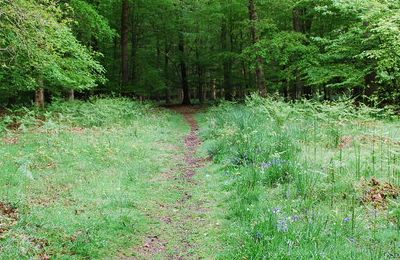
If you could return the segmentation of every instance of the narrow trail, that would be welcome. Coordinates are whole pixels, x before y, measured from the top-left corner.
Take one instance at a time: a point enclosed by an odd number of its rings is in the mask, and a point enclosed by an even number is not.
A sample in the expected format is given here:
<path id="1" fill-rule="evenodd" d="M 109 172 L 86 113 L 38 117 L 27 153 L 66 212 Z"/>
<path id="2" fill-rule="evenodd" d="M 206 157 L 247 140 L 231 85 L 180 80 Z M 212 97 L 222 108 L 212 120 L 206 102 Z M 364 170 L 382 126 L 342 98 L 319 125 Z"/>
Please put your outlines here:
<path id="1" fill-rule="evenodd" d="M 190 132 L 184 139 L 184 151 L 180 151 L 175 159 L 176 163 L 173 168 L 168 171 L 163 178 L 159 178 L 154 181 L 160 186 L 159 191 L 166 194 L 177 193 L 179 198 L 171 202 L 159 201 L 152 201 L 153 205 L 152 210 L 149 210 L 148 214 L 159 226 L 152 228 L 145 240 L 143 245 L 135 249 L 136 256 L 128 259 L 201 259 L 196 254 L 197 245 L 195 237 L 199 235 L 199 227 L 209 225 L 204 217 L 210 209 L 205 206 L 206 203 L 193 198 L 193 191 L 200 185 L 194 178 L 200 168 L 204 167 L 209 158 L 197 158 L 196 154 L 201 142 L 198 133 L 199 127 L 195 117 L 198 109 L 191 107 L 181 106 L 170 108 L 183 115 L 190 128 Z"/>

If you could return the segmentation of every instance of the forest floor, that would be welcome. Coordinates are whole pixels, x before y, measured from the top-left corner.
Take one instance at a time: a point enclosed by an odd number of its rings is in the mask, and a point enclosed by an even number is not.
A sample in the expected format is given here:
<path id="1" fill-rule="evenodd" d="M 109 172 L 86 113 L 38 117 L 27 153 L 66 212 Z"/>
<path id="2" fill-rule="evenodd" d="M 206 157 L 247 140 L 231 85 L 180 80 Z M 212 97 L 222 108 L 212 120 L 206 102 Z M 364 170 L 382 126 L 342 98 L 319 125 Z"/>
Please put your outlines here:
<path id="1" fill-rule="evenodd" d="M 80 102 L 69 104 L 55 104 L 47 109 L 45 118 L 33 110 L 10 113 L 0 121 L 0 152 L 0 259 L 110 259 L 190 259 L 211 258 L 221 250 L 221 221 L 223 214 L 221 196 L 213 170 L 206 153 L 198 149 L 201 145 L 196 118 L 198 109 L 186 107 L 158 108 L 120 99 L 103 99 L 92 102 Z"/>
<path id="2" fill-rule="evenodd" d="M 207 190 L 205 166 L 211 161 L 211 157 L 199 156 L 198 150 L 201 144 L 199 133 L 199 126 L 195 117 L 201 108 L 183 106 L 168 107 L 175 112 L 182 115 L 190 127 L 190 131 L 182 141 L 183 147 L 175 146 L 177 153 L 174 157 L 175 165 L 165 173 L 151 180 L 160 187 L 159 192 L 165 194 L 171 191 L 178 192 L 179 199 L 167 202 L 160 196 L 155 196 L 143 210 L 153 219 L 155 224 L 151 227 L 141 246 L 134 248 L 132 257 L 122 257 L 122 259 L 200 259 L 215 254 L 219 243 L 216 237 L 220 232 L 220 222 L 215 216 L 217 210 L 217 204 L 211 195 L 213 190 Z"/>
<path id="3" fill-rule="evenodd" d="M 36 113 L 10 115 L 12 119 L 2 120 L 6 127 L 12 122 L 19 122 L 20 127 L 7 129 L 0 134 L 0 259 L 7 259 L 158 259 L 199 259 L 209 258 L 221 250 L 221 222 L 222 217 L 221 196 L 212 165 L 204 152 L 198 149 L 201 143 L 198 134 L 198 127 L 195 117 L 198 109 L 175 107 L 171 109 L 149 107 L 124 100 L 104 99 L 88 103 L 57 104 L 48 108 L 46 121 L 38 122 Z"/>
<path id="4" fill-rule="evenodd" d="M 238 259 L 395 259 L 399 256 L 400 204 L 400 122 L 398 117 L 383 111 L 367 108 L 356 110 L 346 103 L 324 104 L 310 102 L 289 104 L 285 102 L 254 97 L 245 104 L 228 104 L 203 110 L 195 107 L 177 107 L 161 108 L 154 105 L 118 98 L 95 99 L 88 102 L 55 102 L 42 111 L 26 108 L 12 110 L 0 120 L 0 259 Z"/>

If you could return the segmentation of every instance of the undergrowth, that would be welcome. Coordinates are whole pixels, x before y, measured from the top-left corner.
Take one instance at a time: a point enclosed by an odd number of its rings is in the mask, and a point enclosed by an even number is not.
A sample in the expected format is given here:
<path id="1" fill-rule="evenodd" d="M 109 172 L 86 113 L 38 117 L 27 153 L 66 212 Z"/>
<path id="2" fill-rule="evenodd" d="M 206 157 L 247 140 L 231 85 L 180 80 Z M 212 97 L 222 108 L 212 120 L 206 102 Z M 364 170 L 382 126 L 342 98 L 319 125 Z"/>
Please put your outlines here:
<path id="1" fill-rule="evenodd" d="M 203 133 L 207 150 L 221 166 L 221 174 L 226 177 L 222 188 L 229 193 L 228 205 L 230 209 L 226 216 L 230 223 L 227 227 L 227 247 L 222 258 L 233 259 L 366 259 L 398 258 L 400 254 L 400 210 L 399 206 L 400 168 L 400 121 L 390 110 L 355 106 L 348 100 L 332 103 L 316 103 L 309 101 L 286 103 L 281 100 L 264 99 L 253 95 L 244 105 L 224 103 L 206 113 L 208 125 Z"/>
<path id="2" fill-rule="evenodd" d="M 140 243 L 150 220 L 141 207 L 156 195 L 152 192 L 159 187 L 150 180 L 170 167 L 173 145 L 184 137 L 184 121 L 179 116 L 164 112 L 150 105 L 123 99 L 113 99 L 94 99 L 89 102 L 55 102 L 44 111 L 25 108 L 14 108 L 0 119 L 1 130 L 0 137 L 0 259 L 101 259 L 107 257 L 117 257 L 125 249 L 131 250 Z"/>

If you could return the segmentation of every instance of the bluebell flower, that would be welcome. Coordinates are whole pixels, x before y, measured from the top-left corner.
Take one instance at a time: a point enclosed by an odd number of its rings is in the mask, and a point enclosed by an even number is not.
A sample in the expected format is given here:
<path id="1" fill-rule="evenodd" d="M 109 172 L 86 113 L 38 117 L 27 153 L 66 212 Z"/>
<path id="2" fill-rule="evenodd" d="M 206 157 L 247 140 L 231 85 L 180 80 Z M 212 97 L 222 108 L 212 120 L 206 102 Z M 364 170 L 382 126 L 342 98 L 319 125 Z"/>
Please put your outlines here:
<path id="1" fill-rule="evenodd" d="M 273 165 L 269 162 L 263 162 L 265 163 L 261 163 L 261 168 L 263 169 L 267 169 L 271 167 Z"/>
<path id="2" fill-rule="evenodd" d="M 295 215 L 291 217 L 292 222 L 296 222 L 300 220 L 300 217 L 297 215 Z"/>
<path id="3" fill-rule="evenodd" d="M 287 231 L 288 233 L 289 226 L 288 228 L 288 224 L 286 220 L 280 220 L 277 225 L 278 231 L 286 233 Z"/>
<path id="4" fill-rule="evenodd" d="M 276 214 L 281 212 L 281 208 L 277 207 L 273 209 L 273 213 Z"/>
<path id="5" fill-rule="evenodd" d="M 350 217 L 346 217 L 346 219 L 345 217 L 343 221 L 346 222 L 348 222 L 352 219 Z"/>
<path id="6" fill-rule="evenodd" d="M 287 161 L 286 160 L 278 159 L 274 159 L 268 162 L 264 162 L 260 164 L 262 165 L 260 165 L 263 170 L 269 169 L 270 168 L 274 166 L 277 166 L 282 165 L 287 163 Z"/>

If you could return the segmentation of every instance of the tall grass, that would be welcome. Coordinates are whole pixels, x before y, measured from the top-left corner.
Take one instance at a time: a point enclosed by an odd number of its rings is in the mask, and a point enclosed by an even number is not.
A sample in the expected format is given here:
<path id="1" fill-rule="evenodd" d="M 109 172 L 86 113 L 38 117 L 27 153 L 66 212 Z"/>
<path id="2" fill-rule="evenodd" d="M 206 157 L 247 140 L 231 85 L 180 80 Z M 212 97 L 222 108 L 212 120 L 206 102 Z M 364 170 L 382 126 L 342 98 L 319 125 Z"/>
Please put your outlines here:
<path id="1" fill-rule="evenodd" d="M 390 110 L 353 106 L 351 101 L 345 100 L 333 103 L 319 103 L 308 101 L 287 104 L 281 100 L 264 99 L 253 95 L 244 105 L 225 103 L 207 112 L 209 125 L 203 133 L 208 151 L 222 167 L 226 181 L 223 186 L 230 193 L 228 218 L 231 224 L 228 228 L 228 247 L 223 258 L 238 259 L 308 259 L 317 258 L 340 259 L 365 259 L 398 258 L 400 253 L 399 228 L 400 122 Z"/>

